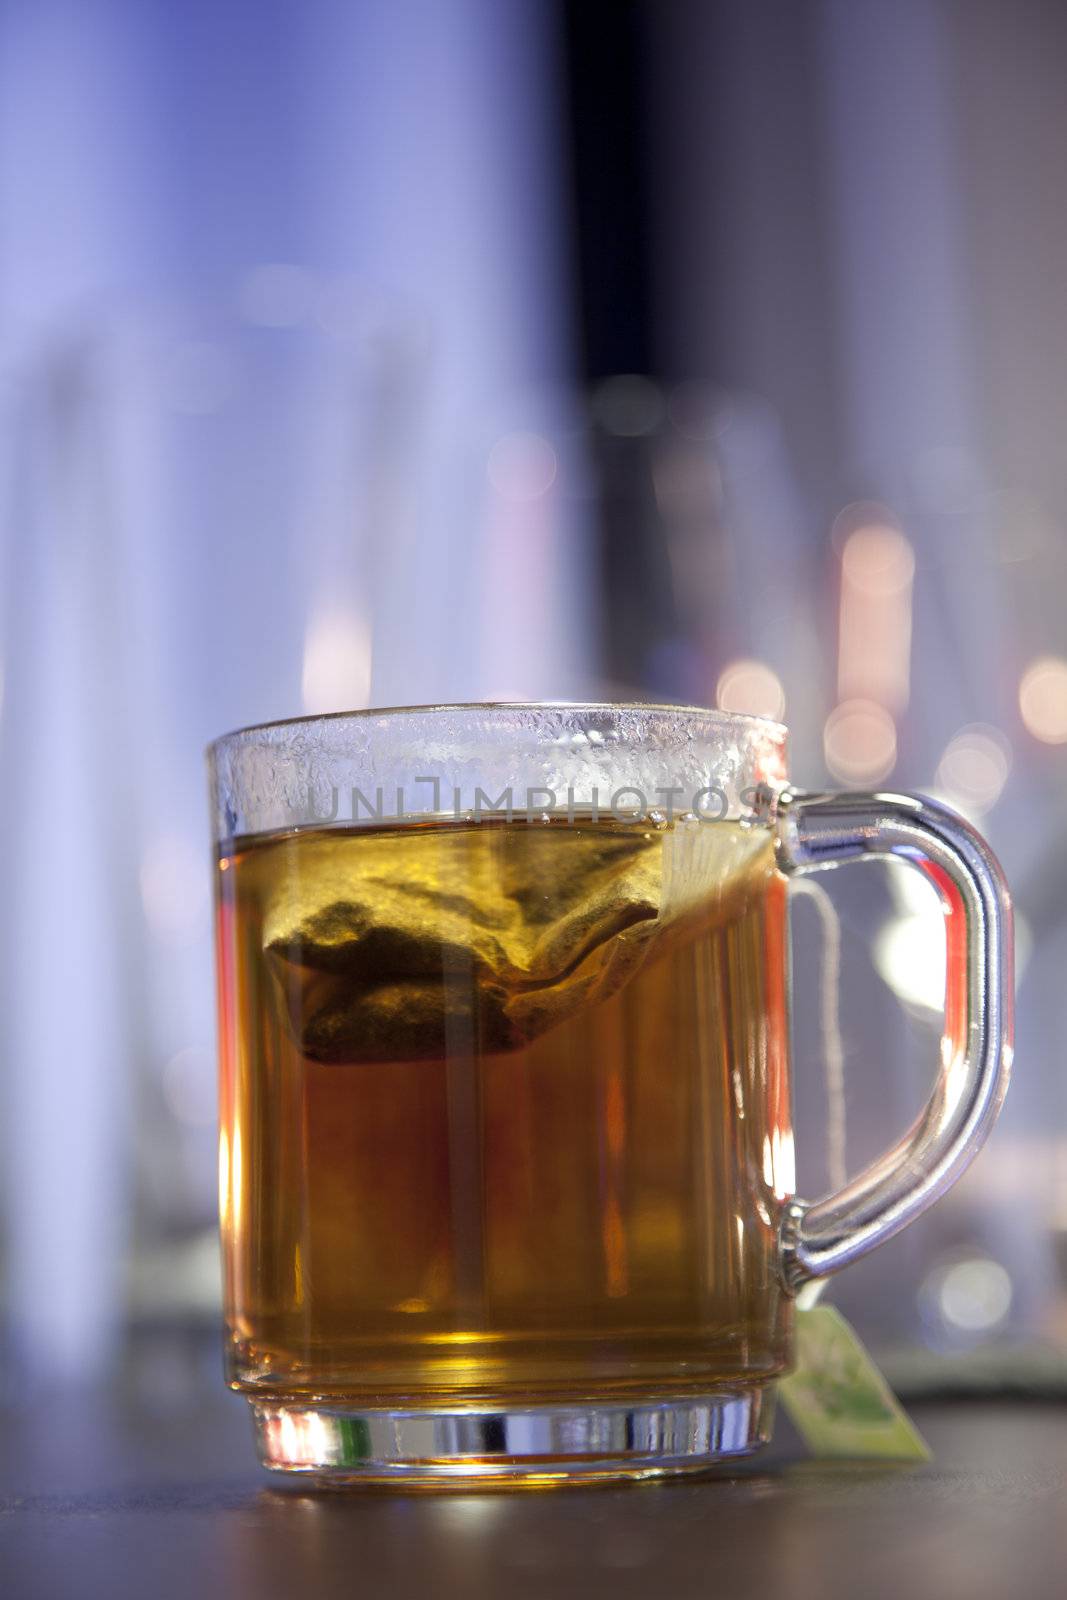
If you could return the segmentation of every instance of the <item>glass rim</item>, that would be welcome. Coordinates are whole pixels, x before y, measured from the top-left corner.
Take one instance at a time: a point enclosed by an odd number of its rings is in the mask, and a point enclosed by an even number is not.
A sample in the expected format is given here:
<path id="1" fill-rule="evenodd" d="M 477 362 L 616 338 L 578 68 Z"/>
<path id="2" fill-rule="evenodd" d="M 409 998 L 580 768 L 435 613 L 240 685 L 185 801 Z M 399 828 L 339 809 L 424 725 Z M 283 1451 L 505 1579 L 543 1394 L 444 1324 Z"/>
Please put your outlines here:
<path id="1" fill-rule="evenodd" d="M 212 739 L 205 748 L 205 755 L 209 760 L 228 742 L 260 733 L 270 733 L 277 729 L 346 721 L 359 722 L 380 717 L 422 716 L 437 713 L 532 711 L 558 711 L 648 714 L 673 716 L 684 715 L 713 720 L 725 726 L 745 726 L 763 729 L 768 735 L 785 740 L 788 736 L 788 724 L 753 713 L 737 712 L 686 703 L 626 700 L 555 700 L 508 700 L 437 702 L 360 708 L 302 715 L 253 723 L 230 730 Z"/>

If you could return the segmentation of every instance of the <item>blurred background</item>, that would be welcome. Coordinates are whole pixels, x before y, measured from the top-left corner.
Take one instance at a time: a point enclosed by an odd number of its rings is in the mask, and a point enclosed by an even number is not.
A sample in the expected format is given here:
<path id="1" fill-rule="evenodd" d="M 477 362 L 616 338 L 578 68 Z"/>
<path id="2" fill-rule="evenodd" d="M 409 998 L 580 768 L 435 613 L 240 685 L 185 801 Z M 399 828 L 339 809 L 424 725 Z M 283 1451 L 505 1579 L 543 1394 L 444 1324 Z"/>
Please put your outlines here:
<path id="1" fill-rule="evenodd" d="M 1060 196 L 1067 159 L 1067 11 L 1058 0 L 172 0 L 0 0 L 0 636 L 4 918 L 0 938 L 1 1395 L 109 1379 L 163 1407 L 219 1386 L 213 988 L 203 745 L 229 727 L 310 711 L 450 699 L 647 696 L 785 716 L 793 732 L 793 773 L 804 786 L 915 787 L 951 800 L 988 832 L 1018 895 L 1020 1028 L 1016 1081 L 994 1141 L 947 1202 L 831 1289 L 904 1390 L 1067 1387 L 1067 1094 L 1060 1062 L 1067 904 L 1067 213 Z M 892 1142 L 918 1111 L 936 1064 L 943 979 L 940 915 L 924 889 L 890 872 L 834 875 L 793 910 L 799 1181 L 812 1196 Z M 818 1000 L 839 967 L 840 1007 Z"/>

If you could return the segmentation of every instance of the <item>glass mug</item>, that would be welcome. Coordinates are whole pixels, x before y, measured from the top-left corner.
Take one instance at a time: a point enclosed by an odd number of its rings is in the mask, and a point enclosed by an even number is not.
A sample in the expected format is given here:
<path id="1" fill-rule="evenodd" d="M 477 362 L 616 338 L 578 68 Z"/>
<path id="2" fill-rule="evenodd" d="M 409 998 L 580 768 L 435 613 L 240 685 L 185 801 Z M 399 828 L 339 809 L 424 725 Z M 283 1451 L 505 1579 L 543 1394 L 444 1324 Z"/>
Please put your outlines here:
<path id="1" fill-rule="evenodd" d="M 641 1478 L 692 1471 L 750 1451 L 768 1438 L 775 1379 L 790 1368 L 795 1290 L 859 1257 L 907 1224 L 959 1176 L 994 1122 L 1009 1076 L 1012 1011 L 1010 900 L 995 858 L 967 822 L 926 800 L 897 794 L 804 795 L 787 787 L 785 728 L 761 719 L 672 706 L 484 705 L 369 711 L 263 726 L 228 735 L 212 747 L 221 1074 L 220 1192 L 230 1384 L 249 1399 L 262 1463 L 326 1480 L 466 1485 Z M 791 874 L 892 855 L 925 872 L 942 896 L 948 945 L 944 1042 L 930 1103 L 899 1143 L 838 1193 L 811 1204 L 795 1197 L 790 1113 L 787 887 Z"/>

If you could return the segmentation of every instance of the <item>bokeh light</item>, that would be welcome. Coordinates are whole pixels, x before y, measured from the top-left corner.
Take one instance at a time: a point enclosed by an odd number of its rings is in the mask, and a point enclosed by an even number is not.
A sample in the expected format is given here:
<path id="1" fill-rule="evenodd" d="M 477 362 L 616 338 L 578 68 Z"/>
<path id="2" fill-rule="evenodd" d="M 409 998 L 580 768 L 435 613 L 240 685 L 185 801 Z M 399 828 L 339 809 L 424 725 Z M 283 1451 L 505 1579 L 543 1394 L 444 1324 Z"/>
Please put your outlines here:
<path id="1" fill-rule="evenodd" d="M 1011 750 L 1007 740 L 998 729 L 976 723 L 962 729 L 948 742 L 938 766 L 935 781 L 938 792 L 950 803 L 971 816 L 981 816 L 988 812 L 1001 796 L 1011 770 Z"/>
<path id="2" fill-rule="evenodd" d="M 716 691 L 716 705 L 723 711 L 748 714 L 781 721 L 785 710 L 785 693 L 780 679 L 770 666 L 759 660 L 741 658 L 729 664 L 720 675 Z"/>
<path id="3" fill-rule="evenodd" d="M 851 700 L 838 705 L 830 714 L 825 724 L 823 737 L 825 762 L 829 771 L 836 779 L 848 784 L 871 784 L 881 782 L 891 772 L 896 760 L 897 748 L 896 729 L 893 717 L 881 705 L 865 700 Z"/>
<path id="4" fill-rule="evenodd" d="M 1059 744 L 1067 742 L 1067 660 L 1047 654 L 1037 659 L 1027 668 L 1022 677 L 1019 690 L 1019 708 L 1024 725 L 1035 738 L 1044 743 Z"/>
<path id="5" fill-rule="evenodd" d="M 910 543 L 899 530 L 889 524 L 875 524 L 859 527 L 849 535 L 842 556 L 842 570 L 848 582 L 864 593 L 876 596 L 896 594 L 910 585 L 914 575 L 914 554 Z"/>
<path id="6" fill-rule="evenodd" d="M 306 713 L 315 714 L 364 708 L 369 704 L 372 654 L 370 630 L 362 618 L 354 614 L 329 610 L 312 619 L 306 635 L 302 676 L 302 698 Z"/>
<path id="7" fill-rule="evenodd" d="M 916 562 L 911 544 L 899 530 L 886 522 L 869 522 L 852 529 L 842 550 L 838 674 L 838 696 L 842 700 L 868 699 L 895 713 L 904 710 L 909 700 L 912 617 L 912 587 Z"/>
<path id="8" fill-rule="evenodd" d="M 549 440 L 534 432 L 518 431 L 503 435 L 490 450 L 487 463 L 489 482 L 501 497 L 511 502 L 530 502 L 541 498 L 552 486 L 558 474 L 558 457 Z"/>
<path id="9" fill-rule="evenodd" d="M 622 437 L 639 437 L 653 432 L 663 420 L 665 409 L 664 397 L 659 387 L 647 377 L 637 374 L 620 374 L 604 380 L 593 394 L 591 405 L 594 418 L 606 433 Z"/>
<path id="10" fill-rule="evenodd" d="M 936 1267 L 922 1285 L 921 1299 L 950 1332 L 960 1335 L 988 1335 L 1001 1326 L 1007 1317 L 1013 1301 L 1013 1285 L 1007 1270 L 998 1262 L 983 1256 L 973 1256 Z"/>

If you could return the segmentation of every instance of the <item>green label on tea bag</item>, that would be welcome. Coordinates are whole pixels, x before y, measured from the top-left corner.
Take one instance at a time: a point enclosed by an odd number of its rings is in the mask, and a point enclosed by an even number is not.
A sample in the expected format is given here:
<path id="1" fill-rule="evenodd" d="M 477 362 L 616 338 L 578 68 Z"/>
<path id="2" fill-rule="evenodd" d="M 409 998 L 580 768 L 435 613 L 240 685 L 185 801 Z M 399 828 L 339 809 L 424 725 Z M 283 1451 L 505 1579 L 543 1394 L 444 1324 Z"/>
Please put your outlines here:
<path id="1" fill-rule="evenodd" d="M 797 1366 L 779 1385 L 780 1398 L 797 1430 L 816 1457 L 930 1460 L 932 1454 L 846 1319 L 833 1306 L 816 1306 L 798 1309 L 796 1315 Z"/>

